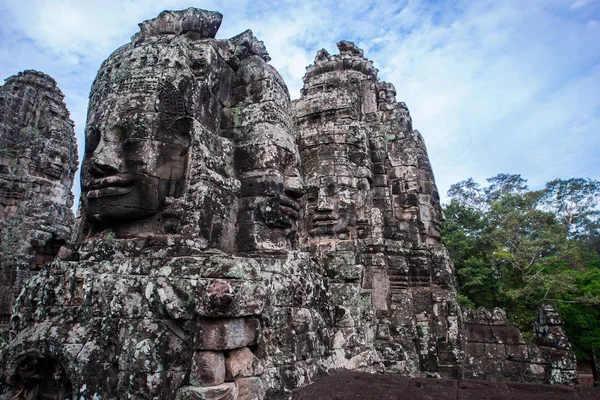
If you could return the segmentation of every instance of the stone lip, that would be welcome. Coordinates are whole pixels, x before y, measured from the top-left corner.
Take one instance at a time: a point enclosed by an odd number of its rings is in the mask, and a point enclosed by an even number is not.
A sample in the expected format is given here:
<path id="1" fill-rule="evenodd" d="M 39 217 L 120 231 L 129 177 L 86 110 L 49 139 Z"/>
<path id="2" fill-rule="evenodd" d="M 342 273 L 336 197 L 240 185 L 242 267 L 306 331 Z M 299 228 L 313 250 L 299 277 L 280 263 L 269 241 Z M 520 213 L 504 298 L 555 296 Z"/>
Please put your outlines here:
<path id="1" fill-rule="evenodd" d="M 189 32 L 193 32 L 199 34 L 201 38 L 210 38 L 214 39 L 222 21 L 223 15 L 218 12 L 203 10 L 191 7 L 187 9 L 178 11 L 166 10 L 160 13 L 156 18 L 145 21 L 139 24 L 140 32 L 134 35 L 132 39 L 133 42 L 140 42 L 152 38 L 170 34 L 179 35 Z"/>

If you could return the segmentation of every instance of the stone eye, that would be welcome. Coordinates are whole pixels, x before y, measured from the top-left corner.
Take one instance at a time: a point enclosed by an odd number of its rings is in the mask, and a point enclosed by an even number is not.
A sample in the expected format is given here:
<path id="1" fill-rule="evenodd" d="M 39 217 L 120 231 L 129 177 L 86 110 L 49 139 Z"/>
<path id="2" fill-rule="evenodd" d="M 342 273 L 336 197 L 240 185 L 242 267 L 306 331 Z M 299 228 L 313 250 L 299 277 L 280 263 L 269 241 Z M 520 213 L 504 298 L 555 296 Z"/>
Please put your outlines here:
<path id="1" fill-rule="evenodd" d="M 101 136 L 100 131 L 97 126 L 88 126 L 86 134 L 85 147 L 85 155 L 91 155 L 95 151 L 100 141 Z"/>

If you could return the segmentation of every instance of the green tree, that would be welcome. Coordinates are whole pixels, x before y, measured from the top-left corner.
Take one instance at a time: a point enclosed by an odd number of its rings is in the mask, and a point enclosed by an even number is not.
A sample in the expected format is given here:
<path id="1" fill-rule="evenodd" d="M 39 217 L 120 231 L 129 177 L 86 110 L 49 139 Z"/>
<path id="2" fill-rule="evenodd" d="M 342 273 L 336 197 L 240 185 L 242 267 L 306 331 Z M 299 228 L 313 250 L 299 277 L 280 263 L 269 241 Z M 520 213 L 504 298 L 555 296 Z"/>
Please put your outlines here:
<path id="1" fill-rule="evenodd" d="M 499 306 L 506 310 L 513 323 L 520 327 L 525 335 L 529 334 L 536 309 L 543 302 L 566 304 L 584 304 L 591 307 L 586 316 L 599 307 L 580 291 L 585 287 L 583 277 L 592 268 L 600 267 L 600 260 L 591 243 L 598 237 L 598 220 L 597 205 L 600 183 L 589 179 L 556 180 L 548 183 L 545 190 L 530 191 L 525 180 L 520 175 L 500 174 L 487 180 L 489 185 L 483 186 L 471 179 L 452 185 L 448 193 L 451 199 L 444 209 L 443 239 L 455 264 L 460 299 L 464 305 L 490 307 Z M 589 353 L 591 345 L 588 339 L 579 346 Z M 573 317 L 570 321 L 577 326 L 579 319 Z"/>
<path id="2" fill-rule="evenodd" d="M 540 280 L 556 267 L 556 261 L 563 238 L 561 225 L 556 219 L 554 214 L 537 208 L 542 192 L 507 192 L 502 194 L 493 193 L 496 200 L 491 200 L 489 214 L 489 225 L 486 231 L 486 235 L 489 239 L 493 253 L 492 258 L 496 270 L 501 271 L 501 288 L 511 300 L 529 310 L 533 307 L 537 307 L 541 294 L 539 290 L 540 284 L 547 283 Z M 550 290 L 552 286 L 544 285 Z"/>
<path id="3" fill-rule="evenodd" d="M 469 179 L 459 182 L 450 186 L 448 193 L 448 196 L 459 203 L 473 208 L 480 211 L 484 211 L 487 204 L 484 189 L 470 177 Z"/>
<path id="4" fill-rule="evenodd" d="M 600 269 L 593 266 L 583 271 L 573 271 L 576 289 L 570 293 L 563 294 L 560 299 L 556 299 L 556 308 L 563 318 L 565 330 L 578 359 L 592 364 L 594 375 L 595 386 L 600 386 L 598 359 L 600 355 Z"/>
<path id="5" fill-rule="evenodd" d="M 543 199 L 548 207 L 552 210 L 563 223 L 566 237 L 576 237 L 597 236 L 599 227 L 598 220 L 600 213 L 598 209 L 598 202 L 600 198 L 600 181 L 591 179 L 577 178 L 573 178 L 568 180 L 557 179 L 547 183 Z"/>
<path id="6" fill-rule="evenodd" d="M 455 266 L 457 282 L 459 289 L 459 299 L 464 306 L 482 306 L 491 308 L 498 303 L 499 284 L 489 256 L 490 252 L 490 244 L 483 235 L 483 231 L 488 225 L 485 213 L 472 206 L 465 204 L 453 198 L 444 210 L 446 218 L 443 224 L 443 242 L 451 254 Z"/>

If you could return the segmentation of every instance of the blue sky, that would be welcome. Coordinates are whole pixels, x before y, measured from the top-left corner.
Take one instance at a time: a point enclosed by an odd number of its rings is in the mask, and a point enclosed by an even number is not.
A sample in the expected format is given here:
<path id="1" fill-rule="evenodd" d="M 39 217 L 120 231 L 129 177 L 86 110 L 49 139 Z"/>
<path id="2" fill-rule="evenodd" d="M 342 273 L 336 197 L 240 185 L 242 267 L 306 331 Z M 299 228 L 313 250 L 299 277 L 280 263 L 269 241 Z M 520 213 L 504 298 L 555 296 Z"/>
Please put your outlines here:
<path id="1" fill-rule="evenodd" d="M 137 23 L 155 17 L 163 9 L 182 9 L 190 6 L 219 11 L 225 15 L 217 38 L 228 38 L 250 28 L 265 44 L 272 58 L 271 62 L 286 79 L 292 98 L 298 98 L 305 69 L 320 48 L 337 53 L 336 42 L 346 39 L 357 43 L 380 71 L 380 78 L 396 85 L 398 101 L 406 101 L 413 118 L 413 124 L 425 138 L 438 186 L 443 197 L 451 184 L 470 177 L 480 182 L 499 173 L 520 173 L 534 189 L 555 178 L 585 177 L 600 179 L 600 6 L 599 0 L 450 0 L 446 1 L 402 0 L 373 2 L 314 0 L 276 2 L 259 0 L 237 1 L 124 1 L 0 0 L 0 80 L 26 69 L 35 69 L 45 72 L 57 80 L 76 126 L 81 158 L 88 95 L 91 84 L 102 61 L 138 31 Z M 79 190 L 77 181 L 74 190 L 78 196 Z"/>

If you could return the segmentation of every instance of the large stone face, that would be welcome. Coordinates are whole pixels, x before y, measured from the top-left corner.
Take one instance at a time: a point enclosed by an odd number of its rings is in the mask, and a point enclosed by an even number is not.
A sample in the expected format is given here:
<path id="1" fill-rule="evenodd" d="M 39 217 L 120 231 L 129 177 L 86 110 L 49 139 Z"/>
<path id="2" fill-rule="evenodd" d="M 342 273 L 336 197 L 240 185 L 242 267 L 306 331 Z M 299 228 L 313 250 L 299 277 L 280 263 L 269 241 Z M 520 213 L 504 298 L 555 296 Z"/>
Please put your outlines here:
<path id="1" fill-rule="evenodd" d="M 291 103 L 285 81 L 268 63 L 270 58 L 263 44 L 248 30 L 230 39 L 215 39 L 222 15 L 192 8 L 181 11 L 167 11 L 140 25 L 140 32 L 103 62 L 91 91 L 86 130 L 86 148 L 82 168 L 82 200 L 73 249 L 28 281 L 15 306 L 8 343 L 0 342 L 0 380 L 17 399 L 40 394 L 62 399 L 77 393 L 81 398 L 214 399 L 289 398 L 293 389 L 310 383 L 319 373 L 345 369 L 429 377 L 459 377 L 466 371 L 476 378 L 481 370 L 516 368 L 513 357 L 529 357 L 523 366 L 534 369 L 538 381 L 545 372 L 561 379 L 573 363 L 554 314 L 547 310 L 536 329 L 538 341 L 557 347 L 544 352 L 534 345 L 525 346 L 518 330 L 505 326 L 478 325 L 468 316 L 466 325 L 456 299 L 452 265 L 440 239 L 440 201 L 422 136 L 414 130 L 406 104 L 397 101 L 393 85 L 379 81 L 374 66 L 352 42 L 340 41 L 338 56 L 321 50 L 307 70 L 301 98 Z M 36 178 L 33 167 L 26 179 Z"/>
<path id="2" fill-rule="evenodd" d="M 131 43 L 120 48 L 104 62 L 92 87 L 86 130 L 86 150 L 82 168 L 83 217 L 79 229 L 79 240 L 105 235 L 112 231 L 117 238 L 145 237 L 151 235 L 180 235 L 193 240 L 196 250 L 215 248 L 227 251 L 285 250 L 294 241 L 302 186 L 299 170 L 299 158 L 291 128 L 287 87 L 277 72 L 265 62 L 270 58 L 262 45 L 249 30 L 229 40 L 213 39 L 222 17 L 218 13 L 189 9 L 182 12 L 164 12 L 154 20 L 144 22 Z"/>
<path id="3" fill-rule="evenodd" d="M 72 210 L 73 198 L 71 191 L 74 174 L 77 168 L 77 150 L 74 134 L 74 127 L 63 100 L 64 96 L 53 79 L 40 72 L 29 70 L 8 78 L 0 90 L 0 330 L 7 326 L 14 300 L 28 277 L 44 268 L 55 258 L 61 246 L 70 240 L 73 218 Z"/>
<path id="4" fill-rule="evenodd" d="M 239 185 L 231 168 L 232 140 L 222 137 L 220 127 L 223 108 L 229 104 L 233 71 L 218 53 L 223 45 L 212 39 L 220 23 L 220 14 L 204 12 L 196 15 L 190 11 L 188 18 L 201 17 L 207 20 L 196 19 L 197 23 L 214 27 L 203 36 L 204 28 L 189 30 L 181 21 L 184 15 L 166 12 L 154 21 L 146 21 L 131 43 L 120 48 L 104 62 L 92 87 L 86 130 L 86 149 L 82 167 L 82 187 L 83 217 L 79 230 L 79 240 L 96 236 L 104 231 L 112 231 L 117 238 L 142 237 L 154 234 L 177 234 L 182 232 L 194 237 L 198 248 L 230 246 L 231 227 L 236 223 L 232 214 Z M 200 220 L 211 227 L 200 226 Z"/>

